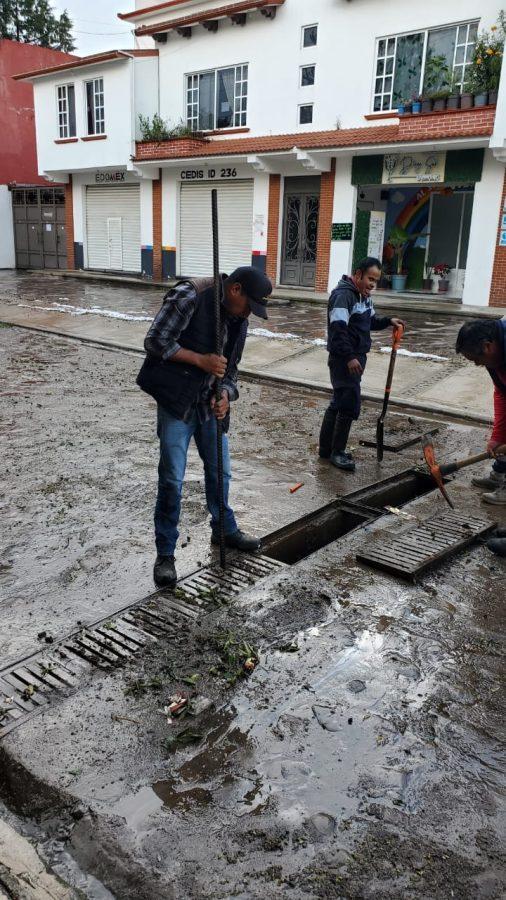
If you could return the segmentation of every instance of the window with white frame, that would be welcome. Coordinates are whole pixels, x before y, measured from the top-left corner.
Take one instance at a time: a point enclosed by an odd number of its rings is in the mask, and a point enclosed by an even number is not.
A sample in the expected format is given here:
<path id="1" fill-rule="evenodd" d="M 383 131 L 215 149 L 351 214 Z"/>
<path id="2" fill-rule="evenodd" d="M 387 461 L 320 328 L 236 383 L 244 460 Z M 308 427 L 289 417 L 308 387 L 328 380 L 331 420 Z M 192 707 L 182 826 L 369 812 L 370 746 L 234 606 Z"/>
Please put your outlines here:
<path id="1" fill-rule="evenodd" d="M 66 139 L 76 137 L 75 89 L 73 84 L 57 85 L 57 109 L 58 135 L 59 139 Z"/>
<path id="2" fill-rule="evenodd" d="M 105 118 L 104 95 L 104 83 L 103 78 L 96 78 L 85 83 L 86 99 L 87 131 L 88 135 L 94 135 L 105 134 Z"/>
<path id="3" fill-rule="evenodd" d="M 312 124 L 313 120 L 313 104 L 305 104 L 299 106 L 299 124 L 304 125 L 308 124 Z"/>
<path id="4" fill-rule="evenodd" d="M 312 25 L 304 26 L 302 29 L 302 48 L 312 47 L 316 46 L 317 42 L 317 37 L 318 27 L 317 23 Z"/>
<path id="5" fill-rule="evenodd" d="M 305 66 L 300 66 L 300 87 L 313 86 L 315 83 L 315 65 L 309 65 Z"/>
<path id="6" fill-rule="evenodd" d="M 373 103 L 374 112 L 396 109 L 401 102 L 421 93 L 427 86 L 428 65 L 431 59 L 438 58 L 447 69 L 440 89 L 450 87 L 454 90 L 461 91 L 465 85 L 467 69 L 471 62 L 478 30 L 478 21 L 473 21 L 444 27 L 377 39 Z"/>
<path id="7" fill-rule="evenodd" d="M 187 124 L 192 130 L 203 131 L 245 126 L 247 121 L 248 65 L 242 64 L 236 66 L 188 75 L 186 85 Z"/>

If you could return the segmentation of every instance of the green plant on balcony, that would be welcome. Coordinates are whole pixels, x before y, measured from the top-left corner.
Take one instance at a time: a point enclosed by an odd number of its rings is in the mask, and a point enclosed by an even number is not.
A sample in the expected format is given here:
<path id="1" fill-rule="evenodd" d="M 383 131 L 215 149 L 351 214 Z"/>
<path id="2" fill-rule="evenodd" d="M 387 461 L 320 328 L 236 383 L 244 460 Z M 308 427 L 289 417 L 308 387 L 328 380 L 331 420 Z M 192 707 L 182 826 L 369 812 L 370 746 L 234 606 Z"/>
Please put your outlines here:
<path id="1" fill-rule="evenodd" d="M 200 137 L 200 133 L 193 131 L 190 126 L 181 121 L 174 126 L 170 126 L 158 113 L 155 113 L 152 118 L 139 114 L 139 125 L 141 133 L 141 139 L 143 142 L 152 141 L 157 142 L 187 137 Z"/>
<path id="2" fill-rule="evenodd" d="M 451 75 L 451 71 L 445 56 L 442 53 L 437 55 L 429 55 L 426 64 L 424 83 L 424 95 L 434 100 L 444 98 L 450 95 Z"/>
<path id="3" fill-rule="evenodd" d="M 476 95 L 491 93 L 496 96 L 500 81 L 502 61 L 506 36 L 506 15 L 503 9 L 499 14 L 497 24 L 492 26 L 490 31 L 484 31 L 479 34 L 475 45 L 472 60 L 467 72 L 465 89 Z"/>

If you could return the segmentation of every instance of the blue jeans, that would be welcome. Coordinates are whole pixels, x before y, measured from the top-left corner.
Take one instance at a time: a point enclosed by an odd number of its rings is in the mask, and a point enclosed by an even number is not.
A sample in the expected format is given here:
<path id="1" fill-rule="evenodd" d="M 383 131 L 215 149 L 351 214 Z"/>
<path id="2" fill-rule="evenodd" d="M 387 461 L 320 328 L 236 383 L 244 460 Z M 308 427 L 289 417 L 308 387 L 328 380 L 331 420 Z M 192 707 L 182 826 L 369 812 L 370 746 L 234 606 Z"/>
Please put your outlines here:
<path id="1" fill-rule="evenodd" d="M 499 474 L 506 474 L 506 456 L 502 456 L 495 459 L 492 467 L 495 472 Z"/>
<path id="2" fill-rule="evenodd" d="M 182 489 L 186 466 L 188 447 L 193 436 L 204 465 L 205 487 L 207 504 L 211 517 L 211 526 L 217 533 L 219 520 L 219 505 L 217 459 L 217 428 L 214 416 L 205 422 L 200 422 L 196 412 L 187 423 L 172 416 L 162 407 L 158 405 L 157 433 L 160 440 L 160 457 L 158 471 L 158 489 L 154 520 L 156 548 L 159 555 L 173 556 L 179 534 L 177 526 L 180 516 Z M 231 478 L 229 449 L 227 435 L 223 435 L 224 494 L 225 504 L 225 533 L 230 534 L 238 530 L 233 511 L 228 504 L 229 485 Z"/>

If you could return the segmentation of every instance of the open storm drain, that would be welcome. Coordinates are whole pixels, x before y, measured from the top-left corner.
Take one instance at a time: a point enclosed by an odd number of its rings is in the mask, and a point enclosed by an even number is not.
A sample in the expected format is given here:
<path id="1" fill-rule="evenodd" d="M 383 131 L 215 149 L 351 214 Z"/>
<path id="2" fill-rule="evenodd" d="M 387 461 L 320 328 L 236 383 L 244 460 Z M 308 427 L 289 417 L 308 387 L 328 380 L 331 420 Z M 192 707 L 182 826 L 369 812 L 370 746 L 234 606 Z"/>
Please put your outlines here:
<path id="1" fill-rule="evenodd" d="M 158 592 L 136 605 L 130 606 L 109 618 L 82 629 L 52 646 L 50 651 L 42 651 L 29 656 L 0 671 L 0 738 L 47 707 L 52 701 L 76 691 L 92 670 L 109 670 L 122 664 L 140 651 L 149 643 L 159 639 L 170 640 L 189 620 L 194 620 L 209 609 L 213 604 L 226 602 L 284 567 L 279 561 L 261 556 L 231 555 L 225 572 L 213 566 L 198 571 L 180 581 L 174 592 Z"/>

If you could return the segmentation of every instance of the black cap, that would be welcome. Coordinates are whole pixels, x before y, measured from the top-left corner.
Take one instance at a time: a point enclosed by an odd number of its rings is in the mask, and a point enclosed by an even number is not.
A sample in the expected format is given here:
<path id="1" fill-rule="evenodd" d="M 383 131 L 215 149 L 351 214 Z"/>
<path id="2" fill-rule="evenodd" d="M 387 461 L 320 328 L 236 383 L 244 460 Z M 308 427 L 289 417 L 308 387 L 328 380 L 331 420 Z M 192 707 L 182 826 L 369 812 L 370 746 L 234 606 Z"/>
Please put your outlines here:
<path id="1" fill-rule="evenodd" d="M 268 277 L 261 271 L 251 266 L 241 266 L 232 272 L 228 279 L 232 283 L 239 283 L 248 298 L 251 311 L 260 318 L 267 319 L 267 297 L 272 293 L 272 284 Z"/>

